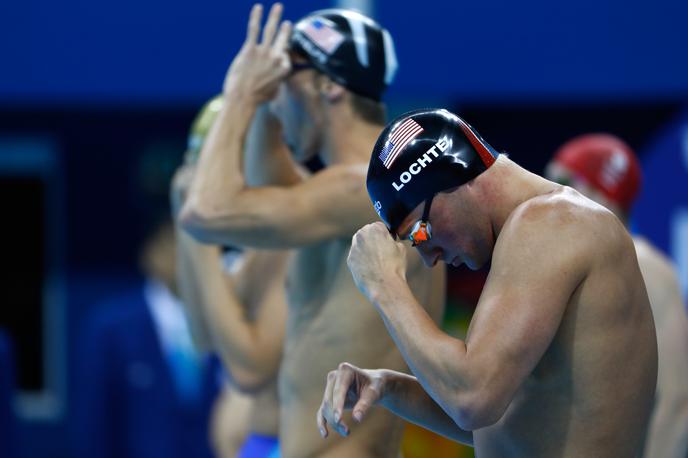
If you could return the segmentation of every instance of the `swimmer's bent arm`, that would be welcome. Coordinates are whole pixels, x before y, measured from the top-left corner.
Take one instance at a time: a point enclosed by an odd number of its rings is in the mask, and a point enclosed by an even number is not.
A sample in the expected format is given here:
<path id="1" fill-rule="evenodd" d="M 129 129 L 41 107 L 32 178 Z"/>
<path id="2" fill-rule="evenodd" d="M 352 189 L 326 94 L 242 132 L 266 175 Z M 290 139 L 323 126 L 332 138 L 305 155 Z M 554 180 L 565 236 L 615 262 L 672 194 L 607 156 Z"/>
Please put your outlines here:
<path id="1" fill-rule="evenodd" d="M 247 186 L 254 187 L 270 185 L 281 186 L 292 186 L 299 183 L 308 175 L 306 170 L 293 160 L 290 152 L 282 139 L 282 127 L 279 121 L 270 111 L 268 105 L 264 103 L 256 109 L 256 113 L 253 119 L 247 135 L 243 157 L 243 171 Z"/>
<path id="2" fill-rule="evenodd" d="M 381 405 L 406 420 L 431 430 L 446 437 L 469 445 L 473 444 L 472 432 L 457 428 L 454 421 L 426 392 L 415 377 L 396 371 L 384 369 L 373 370 L 361 369 L 348 363 L 341 363 L 336 371 L 331 371 L 328 375 L 323 401 L 316 415 L 316 420 L 321 436 L 328 437 L 331 428 L 344 436 L 349 435 L 349 426 L 341 415 L 345 407 L 353 410 L 353 419 L 358 422 L 362 422 L 372 406 Z"/>
<path id="3" fill-rule="evenodd" d="M 268 295 L 258 309 L 255 317 L 248 317 L 246 311 L 234 291 L 230 279 L 222 269 L 219 250 L 216 246 L 201 245 L 181 230 L 178 230 L 178 268 L 186 275 L 181 290 L 183 301 L 188 309 L 194 310 L 196 316 L 200 316 L 209 335 L 211 345 L 219 354 L 223 363 L 231 374 L 232 384 L 241 391 L 251 393 L 259 391 L 275 379 L 281 358 L 286 310 L 283 294 L 275 295 Z M 274 253 L 275 262 L 283 262 L 287 253 Z"/>
<path id="4" fill-rule="evenodd" d="M 372 275 L 367 266 L 376 263 L 377 251 L 393 252 L 392 248 L 378 236 L 373 244 L 360 243 L 366 250 L 360 250 L 358 238 L 361 231 L 355 236 L 348 262 L 359 287 L 377 308 L 402 355 L 424 389 L 463 430 L 473 430 L 491 425 L 501 418 L 521 384 L 532 371 L 550 344 L 558 328 L 570 296 L 585 276 L 586 262 L 595 239 L 578 237 L 579 227 L 564 221 L 557 213 L 535 209 L 515 216 L 503 227 L 493 253 L 491 271 L 472 320 L 466 342 L 443 333 L 415 299 L 406 282 L 403 261 L 385 256 L 385 267 L 381 275 Z M 563 246 L 559 240 L 571 241 Z"/>
<path id="5" fill-rule="evenodd" d="M 381 405 L 406 420 L 431 430 L 450 439 L 473 446 L 473 433 L 457 427 L 456 423 L 442 408 L 423 388 L 416 377 L 396 371 L 388 371 L 390 380 L 387 385 Z"/>
<path id="6" fill-rule="evenodd" d="M 272 9 L 260 40 L 261 7 L 254 7 L 249 22 L 246 41 L 232 63 L 225 79 L 223 91 L 226 101 L 211 129 L 202 150 L 195 178 L 180 216 L 181 226 L 201 242 L 268 248 L 290 248 L 343 236 L 349 236 L 359 227 L 375 217 L 364 187 L 366 171 L 365 165 L 331 167 L 306 181 L 290 186 L 250 188 L 242 172 L 242 155 L 249 128 L 259 106 L 275 97 L 280 83 L 289 73 L 291 68 L 286 50 L 291 25 L 285 21 L 280 24 L 281 8 L 277 6 Z"/>
<path id="7" fill-rule="evenodd" d="M 278 186 L 248 187 L 240 170 L 238 157 L 240 149 L 236 146 L 210 151 L 203 150 L 190 191 L 179 218 L 180 225 L 198 240 L 204 243 L 224 244 L 260 248 L 293 248 L 335 238 L 348 237 L 357 229 L 373 219 L 375 215 L 364 186 L 366 171 L 365 164 L 331 166 L 307 179 L 292 186 Z M 220 130 L 233 131 L 236 127 L 235 123 L 226 119 L 241 116 L 238 112 L 230 116 L 222 113 L 215 125 Z M 225 167 L 216 165 L 225 162 L 234 155 L 234 164 Z M 227 108 L 227 112 L 242 111 L 235 105 Z M 227 128 L 226 123 L 235 125 Z"/>

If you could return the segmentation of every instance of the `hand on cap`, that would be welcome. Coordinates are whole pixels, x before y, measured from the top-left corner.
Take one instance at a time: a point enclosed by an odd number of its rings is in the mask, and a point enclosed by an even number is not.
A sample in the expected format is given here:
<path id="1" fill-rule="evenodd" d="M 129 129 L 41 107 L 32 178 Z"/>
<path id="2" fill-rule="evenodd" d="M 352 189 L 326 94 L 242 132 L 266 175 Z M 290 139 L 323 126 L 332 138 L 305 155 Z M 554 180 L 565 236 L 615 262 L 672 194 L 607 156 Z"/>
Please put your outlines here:
<path id="1" fill-rule="evenodd" d="M 381 370 L 369 370 L 361 369 L 348 363 L 341 363 L 336 370 L 328 373 L 325 391 L 321 405 L 316 414 L 316 421 L 322 437 L 327 437 L 329 433 L 328 425 L 343 436 L 348 436 L 350 432 L 349 426 L 343 420 L 343 414 L 346 409 L 353 409 L 353 417 L 355 421 L 360 422 L 368 412 L 373 405 L 381 401 L 387 381 L 385 375 L 387 371 Z"/>
<path id="2" fill-rule="evenodd" d="M 246 40 L 231 65 L 225 79 L 223 92 L 228 97 L 247 96 L 256 104 L 275 98 L 280 81 L 290 73 L 291 65 L 287 51 L 288 42 L 291 31 L 291 23 L 287 21 L 280 21 L 283 8 L 281 3 L 275 3 L 271 9 L 259 40 L 263 7 L 259 4 L 254 5 L 251 11 L 249 19 Z"/>
<path id="3" fill-rule="evenodd" d="M 347 263 L 355 282 L 360 291 L 365 294 L 371 302 L 375 302 L 373 298 L 378 291 L 382 291 L 389 286 L 386 282 L 391 278 L 405 280 L 406 270 L 406 250 L 402 244 L 394 240 L 383 223 L 377 222 L 362 227 L 353 237 Z"/>

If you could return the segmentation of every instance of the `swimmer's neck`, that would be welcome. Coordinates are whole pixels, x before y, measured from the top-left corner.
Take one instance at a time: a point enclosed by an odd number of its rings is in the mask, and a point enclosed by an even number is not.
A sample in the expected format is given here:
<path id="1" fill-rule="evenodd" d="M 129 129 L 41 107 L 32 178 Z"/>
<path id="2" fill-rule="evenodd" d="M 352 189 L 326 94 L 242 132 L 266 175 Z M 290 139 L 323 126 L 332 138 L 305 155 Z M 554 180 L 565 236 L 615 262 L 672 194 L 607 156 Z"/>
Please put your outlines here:
<path id="1" fill-rule="evenodd" d="M 486 206 L 489 210 L 489 215 L 495 240 L 499 235 L 508 218 L 518 206 L 535 197 L 551 193 L 563 187 L 523 168 L 503 155 L 500 155 L 492 167 L 474 180 L 479 192 L 484 196 Z"/>
<path id="2" fill-rule="evenodd" d="M 323 143 L 320 153 L 320 157 L 324 165 L 369 163 L 372 151 L 383 126 L 367 122 L 356 116 L 343 116 L 341 117 L 330 117 L 330 122 L 323 137 Z"/>

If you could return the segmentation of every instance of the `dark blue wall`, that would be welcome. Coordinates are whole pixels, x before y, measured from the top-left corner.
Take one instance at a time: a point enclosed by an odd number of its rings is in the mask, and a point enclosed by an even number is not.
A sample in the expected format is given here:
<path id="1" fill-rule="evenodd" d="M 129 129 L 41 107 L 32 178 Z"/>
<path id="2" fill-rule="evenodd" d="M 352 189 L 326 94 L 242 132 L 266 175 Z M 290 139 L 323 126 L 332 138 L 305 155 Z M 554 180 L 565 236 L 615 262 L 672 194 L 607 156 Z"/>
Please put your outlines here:
<path id="1" fill-rule="evenodd" d="M 581 0 L 574 2 L 485 0 L 472 2 L 441 1 L 429 2 L 382 0 L 373 3 L 375 15 L 395 35 L 401 66 L 393 96 L 454 96 L 464 99 L 501 101 L 511 98 L 617 99 L 658 97 L 669 98 L 688 97 L 688 61 L 685 56 L 688 39 L 688 2 L 681 0 L 658 0 L 654 2 Z M 149 104 L 165 105 L 200 101 L 218 90 L 226 68 L 243 37 L 250 0 L 201 0 L 193 2 L 177 0 L 62 0 L 22 0 L 0 5 L 0 102 L 33 102 Z M 286 2 L 286 16 L 295 19 L 312 9 L 329 6 L 332 2 Z"/>

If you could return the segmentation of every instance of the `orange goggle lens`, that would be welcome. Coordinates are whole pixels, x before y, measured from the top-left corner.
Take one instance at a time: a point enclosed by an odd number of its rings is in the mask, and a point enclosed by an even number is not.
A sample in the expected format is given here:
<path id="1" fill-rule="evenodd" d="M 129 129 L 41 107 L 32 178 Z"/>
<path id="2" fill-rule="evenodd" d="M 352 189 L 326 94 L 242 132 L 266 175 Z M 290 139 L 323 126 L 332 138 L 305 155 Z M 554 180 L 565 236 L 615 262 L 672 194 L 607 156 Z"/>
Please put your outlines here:
<path id="1" fill-rule="evenodd" d="M 417 246 L 421 243 L 430 240 L 432 236 L 430 222 L 420 220 L 415 223 L 412 230 L 409 235 L 409 240 L 411 240 L 413 246 Z"/>

